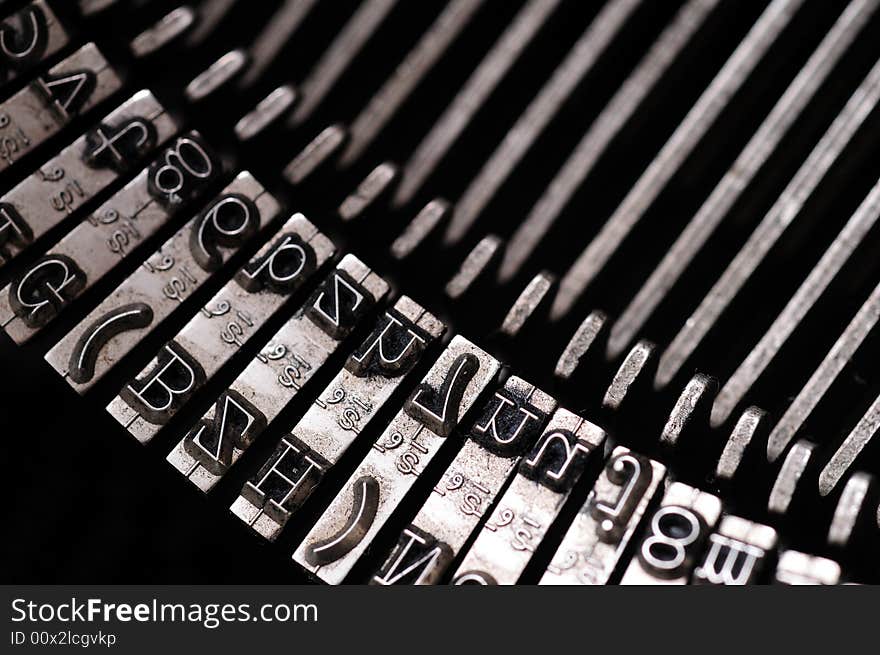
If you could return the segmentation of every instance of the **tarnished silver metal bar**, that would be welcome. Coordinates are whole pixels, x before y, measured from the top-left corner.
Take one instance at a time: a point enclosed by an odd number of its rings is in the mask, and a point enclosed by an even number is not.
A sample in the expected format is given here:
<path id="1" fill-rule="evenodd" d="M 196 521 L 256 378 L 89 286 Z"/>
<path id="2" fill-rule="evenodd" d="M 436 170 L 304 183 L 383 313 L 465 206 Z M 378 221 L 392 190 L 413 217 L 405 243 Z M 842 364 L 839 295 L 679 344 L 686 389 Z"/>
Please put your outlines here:
<path id="1" fill-rule="evenodd" d="M 658 462 L 637 454 L 622 446 L 617 446 L 585 503 L 569 528 L 540 582 L 543 585 L 605 585 L 623 562 L 622 557 L 647 511 L 660 490 L 666 474 L 666 468 Z"/>
<path id="2" fill-rule="evenodd" d="M 78 392 L 83 393 L 99 380 L 173 312 L 182 305 L 214 274 L 221 270 L 233 254 L 247 243 L 276 218 L 280 211 L 279 203 L 247 171 L 238 175 L 212 202 L 165 243 L 46 354 L 46 359 Z"/>
<path id="3" fill-rule="evenodd" d="M 224 54 L 189 82 L 184 91 L 186 98 L 191 102 L 197 102 L 206 98 L 228 83 L 235 77 L 240 74 L 247 64 L 247 55 L 245 51 L 238 49 Z"/>
<path id="4" fill-rule="evenodd" d="M 351 17 L 315 66 L 307 78 L 300 86 L 302 101 L 296 108 L 288 120 L 288 126 L 293 127 L 300 125 L 308 119 L 330 91 L 380 25 L 397 4 L 399 0 L 365 0 Z"/>
<path id="5" fill-rule="evenodd" d="M 515 301 L 504 318 L 500 327 L 500 332 L 509 337 L 516 337 L 528 321 L 541 305 L 545 303 L 555 284 L 556 280 L 555 276 L 547 271 L 543 271 L 532 279 Z"/>
<path id="6" fill-rule="evenodd" d="M 668 384 L 703 340 L 761 262 L 799 213 L 810 196 L 831 168 L 880 100 L 880 62 L 879 60 L 851 97 L 782 193 L 698 307 L 686 321 L 662 356 L 657 373 L 656 384 L 661 387 Z"/>
<path id="7" fill-rule="evenodd" d="M 615 374 L 604 395 L 602 403 L 603 407 L 613 410 L 619 410 L 632 386 L 644 379 L 645 376 L 650 374 L 650 370 L 654 365 L 656 347 L 654 343 L 646 340 L 640 340 L 628 353 Z"/>
<path id="8" fill-rule="evenodd" d="M 456 243 L 462 239 L 501 186 L 586 75 L 613 40 L 642 0 L 613 0 L 605 5 L 548 80 L 480 170 L 456 204 L 452 219 L 445 233 L 445 242 L 449 245 Z"/>
<path id="9" fill-rule="evenodd" d="M 819 491 L 823 496 L 830 493 L 853 465 L 857 457 L 868 444 L 880 428 L 880 396 L 878 396 L 827 463 L 821 472 L 819 478 Z"/>
<path id="10" fill-rule="evenodd" d="M 308 307 L 304 307 L 271 339 L 258 357 L 253 360 L 205 415 L 186 435 L 168 457 L 170 463 L 203 491 L 209 490 L 311 378 L 323 367 L 330 356 L 341 347 L 349 331 L 329 333 L 310 319 Z M 381 377 L 386 384 L 373 385 L 373 378 L 340 372 L 330 386 L 329 402 L 318 399 L 325 411 L 336 410 L 343 412 L 338 424 L 356 434 L 376 408 L 371 392 L 376 389 L 380 400 L 385 391 L 401 381 L 407 370 L 402 368 L 398 374 Z M 375 344 L 378 337 L 383 354 L 389 342 L 402 333 L 413 337 L 399 346 L 406 346 L 409 352 L 401 352 L 400 364 L 414 364 L 430 340 L 413 321 L 429 322 L 434 319 L 408 298 L 404 297 L 378 323 L 377 331 L 371 335 L 365 347 Z M 343 311 L 352 312 L 355 318 L 344 323 L 354 329 L 367 304 L 341 306 Z M 356 274 L 354 260 L 348 260 L 343 271 Z M 362 402 L 371 409 L 366 410 L 356 402 Z"/>
<path id="11" fill-rule="evenodd" d="M 390 248 L 391 255 L 396 259 L 401 260 L 410 255 L 424 240 L 450 213 L 450 205 L 445 199 L 437 198 L 427 203 L 418 213 L 399 236 L 395 239 Z"/>
<path id="12" fill-rule="evenodd" d="M 92 128 L 0 198 L 0 267 L 12 259 L 56 225 L 77 215 L 84 204 L 115 181 L 140 167 L 149 155 L 177 131 L 178 125 L 149 91 L 139 91 Z"/>
<path id="13" fill-rule="evenodd" d="M 502 241 L 499 237 L 490 234 L 482 238 L 465 258 L 456 274 L 450 279 L 445 288 L 446 295 L 453 299 L 457 299 L 466 293 L 480 276 L 500 255 L 499 251 Z"/>
<path id="14" fill-rule="evenodd" d="M 751 443 L 756 435 L 768 419 L 766 412 L 757 407 L 752 406 L 744 410 L 734 426 L 718 460 L 715 472 L 716 477 L 722 480 L 732 480 L 737 473 L 742 462 L 746 449 Z"/>
<path id="15" fill-rule="evenodd" d="M 97 14 L 115 5 L 120 0 L 79 0 L 78 4 L 81 13 L 86 16 Z"/>
<path id="16" fill-rule="evenodd" d="M 296 90 L 291 85 L 282 85 L 271 92 L 250 111 L 237 122 L 234 129 L 236 137 L 243 142 L 256 137 L 291 108 L 298 98 Z"/>
<path id="17" fill-rule="evenodd" d="M 787 454 L 779 470 L 768 498 L 768 511 L 777 514 L 786 514 L 808 466 L 814 454 L 816 448 L 815 444 L 806 440 L 799 440 L 792 447 Z"/>
<path id="18" fill-rule="evenodd" d="M 783 94 L 727 172 L 664 256 L 660 263 L 617 320 L 609 337 L 608 351 L 610 357 L 617 357 L 640 330 L 648 319 L 753 180 L 791 127 L 817 93 L 876 8 L 877 0 L 856 0 L 848 6 Z"/>
<path id="19" fill-rule="evenodd" d="M 770 433 L 767 450 L 768 458 L 773 462 L 781 455 L 849 361 L 880 318 L 880 284 L 878 284 L 819 365 Z"/>
<path id="20" fill-rule="evenodd" d="M 88 43 L 32 82 L 0 105 L 0 172 L 10 168 L 25 155 L 41 145 L 56 134 L 76 116 L 88 111 L 120 89 L 122 85 L 121 80 L 94 44 Z M 0 32 L 0 48 L 2 48 L 2 32 Z"/>
<path id="21" fill-rule="evenodd" d="M 791 550 L 785 550 L 780 554 L 775 576 L 776 583 L 791 585 L 835 585 L 840 582 L 841 572 L 839 564 L 830 559 L 814 556 Z"/>
<path id="22" fill-rule="evenodd" d="M 557 362 L 554 372 L 557 377 L 567 380 L 572 376 L 591 347 L 605 326 L 608 316 L 600 310 L 593 310 L 583 321 L 569 341 Z"/>
<path id="23" fill-rule="evenodd" d="M 641 103 L 684 49 L 717 4 L 719 0 L 689 0 L 679 11 L 672 23 L 664 30 L 643 58 L 586 131 L 564 164 L 512 236 L 499 271 L 499 279 L 504 282 L 512 279 L 551 228 L 573 196 L 590 174 L 611 142 L 636 112 Z"/>
<path id="24" fill-rule="evenodd" d="M 410 524 L 403 532 L 388 558 L 371 579 L 372 584 L 438 584 L 454 559 L 480 524 L 525 451 L 533 445 L 556 405 L 555 399 L 518 377 L 512 375 L 484 406 L 480 416 L 469 432 L 469 437 Z"/>
<path id="25" fill-rule="evenodd" d="M 396 180 L 398 175 L 398 169 L 395 163 L 383 162 L 374 168 L 364 179 L 352 193 L 347 196 L 340 205 L 337 212 L 342 220 L 347 221 L 353 220 L 361 216 L 371 206 L 378 202 Z"/>
<path id="26" fill-rule="evenodd" d="M 844 487 L 834 512 L 827 536 L 827 544 L 844 549 L 849 545 L 857 526 L 860 517 L 865 516 L 865 520 L 875 521 L 873 507 L 869 508 L 864 505 L 868 499 L 875 480 L 874 476 L 864 472 L 859 472 L 852 475 Z"/>
<path id="27" fill-rule="evenodd" d="M 5 84 L 26 73 L 52 56 L 69 43 L 69 35 L 45 0 L 35 0 L 7 18 L 6 16 L 0 24 L 0 83 Z"/>
<path id="28" fill-rule="evenodd" d="M 283 176 L 288 182 L 294 185 L 301 183 L 332 157 L 340 150 L 348 136 L 345 128 L 340 125 L 331 125 L 323 130 L 308 144 L 304 147 L 284 169 Z"/>
<path id="29" fill-rule="evenodd" d="M 157 156 L 152 164 L 72 230 L 66 237 L 13 278 L 0 293 L 0 326 L 18 344 L 25 342 L 45 327 L 86 290 L 99 281 L 135 249 L 192 202 L 203 195 L 207 186 L 221 173 L 221 164 L 196 132 L 192 131 L 177 139 Z"/>
<path id="30" fill-rule="evenodd" d="M 392 74 L 351 124 L 350 131 L 351 137 L 339 160 L 340 165 L 345 166 L 353 164 L 375 139 L 422 80 L 470 22 L 485 0 L 450 0 L 434 22 L 414 47 L 400 63 Z"/>
<path id="31" fill-rule="evenodd" d="M 726 515 L 722 519 L 717 530 L 710 535 L 703 555 L 693 574 L 693 584 L 732 585 L 747 585 L 759 582 L 766 568 L 778 541 L 778 536 L 775 530 L 769 526 L 752 522 L 736 516 Z"/>
<path id="32" fill-rule="evenodd" d="M 653 512 L 644 535 L 637 545 L 636 552 L 621 580 L 621 585 L 674 584 L 687 584 L 694 566 L 704 546 L 706 539 L 721 515 L 721 502 L 719 498 L 679 482 L 673 482 L 668 486 L 658 509 Z"/>
<path id="33" fill-rule="evenodd" d="M 164 345 L 148 366 L 123 387 L 119 394 L 107 407 L 110 414 L 131 434 L 142 443 L 150 440 L 171 418 L 254 334 L 267 321 L 286 304 L 290 296 L 318 271 L 335 251 L 334 245 L 301 214 L 296 214 L 288 220 L 274 239 L 262 247 L 257 253 L 187 324 L 173 339 Z"/>
<path id="34" fill-rule="evenodd" d="M 590 461 L 603 456 L 602 449 L 606 435 L 602 429 L 566 409 L 557 409 L 537 443 L 520 463 L 518 473 L 501 497 L 453 576 L 453 584 L 515 584 L 528 564 L 535 550 L 557 518 L 574 486 L 578 484 Z"/>
<path id="35" fill-rule="evenodd" d="M 434 124 L 430 131 L 422 140 L 404 167 L 402 179 L 393 199 L 394 204 L 399 207 L 409 202 L 418 191 L 515 63 L 558 7 L 560 0 L 530 0 L 519 11 L 517 15 L 470 76 L 443 114 Z"/>
<path id="36" fill-rule="evenodd" d="M 778 37 L 792 20 L 804 0 L 773 0 L 691 109 L 612 215 L 564 275 L 552 309 L 552 316 L 558 318 L 565 315 L 615 252 L 624 239 L 643 216 L 751 74 Z"/>
<path id="37" fill-rule="evenodd" d="M 210 37 L 240 0 L 203 0 L 199 6 L 199 16 L 195 27 L 188 36 L 186 41 L 187 45 L 191 47 L 199 45 Z"/>
<path id="38" fill-rule="evenodd" d="M 723 424 L 751 387 L 770 363 L 805 316 L 814 306 L 831 282 L 865 238 L 880 217 L 880 182 L 878 182 L 830 245 L 821 258 L 772 324 L 723 386 L 716 399 L 712 410 L 711 419 L 713 428 Z"/>
<path id="39" fill-rule="evenodd" d="M 284 436 L 273 453 L 256 474 L 243 488 L 239 497 L 232 505 L 232 512 L 265 538 L 274 540 L 295 512 L 302 506 L 329 468 L 335 465 L 396 389 L 406 382 L 406 377 L 422 356 L 426 346 L 441 336 L 445 328 L 441 322 L 405 295 L 395 305 L 394 311 L 379 320 L 373 332 L 349 358 L 345 367 L 318 398 L 288 435 Z M 368 492 L 376 492 L 375 484 Z"/>
<path id="40" fill-rule="evenodd" d="M 187 5 L 183 5 L 172 10 L 153 25 L 142 32 L 131 41 L 130 49 L 135 58 L 143 58 L 158 51 L 179 37 L 189 29 L 196 19 L 196 15 L 192 8 Z"/>
<path id="41" fill-rule="evenodd" d="M 661 433 L 660 442 L 666 445 L 676 446 L 690 424 L 701 419 L 705 421 L 708 410 L 718 386 L 717 382 L 714 378 L 698 372 L 688 382 L 673 407 Z"/>
<path id="42" fill-rule="evenodd" d="M 327 583 L 340 584 L 369 546 L 381 528 L 396 511 L 419 477 L 498 373 L 500 366 L 499 362 L 461 336 L 455 336 L 406 403 L 374 443 L 372 448 L 293 555 L 293 559 Z"/>
<path id="43" fill-rule="evenodd" d="M 257 82 L 266 70 L 276 59 L 284 47 L 291 39 L 316 4 L 316 0 L 285 0 L 268 21 L 263 29 L 250 46 L 248 50 L 250 64 L 247 70 L 243 75 L 239 83 L 241 87 L 247 87 Z"/>

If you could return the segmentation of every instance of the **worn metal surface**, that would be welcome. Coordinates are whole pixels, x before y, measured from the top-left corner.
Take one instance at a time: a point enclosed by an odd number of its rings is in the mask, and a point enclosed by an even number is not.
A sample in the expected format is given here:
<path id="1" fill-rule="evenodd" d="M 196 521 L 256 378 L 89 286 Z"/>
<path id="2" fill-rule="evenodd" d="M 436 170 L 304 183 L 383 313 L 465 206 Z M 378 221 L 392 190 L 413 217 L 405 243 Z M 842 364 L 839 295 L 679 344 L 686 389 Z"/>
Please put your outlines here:
<path id="1" fill-rule="evenodd" d="M 498 374 L 498 361 L 460 336 L 456 335 L 401 410 L 374 443 L 372 448 L 350 478 L 350 482 L 335 498 L 294 554 L 294 559 L 324 581 L 333 584 L 341 583 L 370 545 L 379 530 L 400 507 L 410 490 L 441 448 L 454 449 L 459 446 L 453 437 L 460 423 Z M 430 393 L 436 409 L 425 408 L 423 397 Z M 367 493 L 377 487 L 379 493 Z"/>
<path id="2" fill-rule="evenodd" d="M 167 317 L 183 305 L 189 306 L 188 299 L 215 273 L 221 270 L 229 258 L 275 219 L 281 210 L 278 202 L 248 172 L 243 172 L 197 215 L 145 260 L 143 264 L 46 354 L 46 359 L 78 392 L 83 393 L 99 380 Z M 126 319 L 125 312 L 135 312 L 139 320 Z"/>
<path id="3" fill-rule="evenodd" d="M 544 433 L 528 454 L 523 457 L 516 476 L 498 500 L 492 513 L 483 525 L 474 543 L 470 546 L 453 577 L 453 584 L 515 584 L 567 500 L 574 486 L 578 484 L 591 459 L 601 457 L 605 439 L 604 430 L 565 409 L 557 409 L 546 426 Z"/>
<path id="4" fill-rule="evenodd" d="M 286 222 L 275 238 L 264 246 L 186 325 L 172 340 L 165 345 L 145 369 L 134 377 L 108 406 L 108 411 L 130 434 L 142 442 L 149 441 L 183 404 L 251 338 L 258 328 L 285 305 L 290 295 L 315 273 L 333 255 L 334 248 L 330 241 L 301 214 L 296 214 Z"/>
<path id="5" fill-rule="evenodd" d="M 120 178 L 137 170 L 147 156 L 177 131 L 177 124 L 150 92 L 139 91 L 5 194 L 0 201 L 0 213 L 4 217 L 0 229 L 0 262 L 5 263 L 27 248 L 53 227 L 80 215 L 82 205 Z"/>
<path id="6" fill-rule="evenodd" d="M 651 505 L 662 489 L 667 469 L 660 463 L 637 454 L 619 445 L 614 449 L 604 470 L 596 482 L 587 500 L 568 529 L 539 584 L 588 585 L 600 585 L 608 583 L 617 570 L 626 565 L 623 556 Z"/>
<path id="7" fill-rule="evenodd" d="M 220 163 L 196 132 L 189 132 L 174 140 L 149 167 L 72 230 L 65 238 L 12 279 L 8 287 L 0 291 L 0 325 L 17 344 L 26 341 L 43 328 L 81 294 L 99 281 L 170 220 L 202 195 L 207 187 L 221 172 Z M 169 184 L 167 180 L 170 176 L 174 181 Z"/>

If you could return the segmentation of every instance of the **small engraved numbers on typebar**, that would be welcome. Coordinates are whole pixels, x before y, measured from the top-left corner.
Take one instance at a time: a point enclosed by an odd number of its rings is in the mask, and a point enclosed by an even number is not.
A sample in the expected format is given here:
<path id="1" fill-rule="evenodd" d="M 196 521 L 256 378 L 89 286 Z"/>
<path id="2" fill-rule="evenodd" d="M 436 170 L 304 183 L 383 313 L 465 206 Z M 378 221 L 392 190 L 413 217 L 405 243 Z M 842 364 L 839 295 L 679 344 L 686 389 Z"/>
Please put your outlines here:
<path id="1" fill-rule="evenodd" d="M 451 436 L 461 418 L 467 415 L 477 400 L 494 380 L 500 368 L 499 362 L 463 337 L 456 335 L 451 341 L 404 405 L 372 445 L 371 449 L 295 552 L 292 558 L 325 582 L 339 584 L 344 580 L 390 518 L 401 511 L 401 505 L 413 486 L 442 447 L 453 448 L 458 446 Z M 452 385 L 462 385 L 457 393 L 451 396 L 445 410 L 450 418 L 448 422 L 429 419 L 424 423 L 413 416 L 421 416 L 421 410 L 412 411 L 411 405 L 419 394 L 439 395 L 442 389 L 450 389 Z M 472 372 L 466 379 L 462 379 L 462 362 L 468 362 Z M 444 428 L 444 434 L 433 431 L 431 426 Z"/>
<path id="2" fill-rule="evenodd" d="M 536 549 L 558 516 L 573 487 L 581 478 L 589 458 L 601 457 L 605 434 L 603 430 L 565 409 L 557 409 L 539 440 L 521 462 L 518 473 L 500 499 L 458 568 L 453 578 L 454 584 L 513 584 L 517 582 Z"/>
<path id="3" fill-rule="evenodd" d="M 333 245 L 301 214 L 296 214 L 284 224 L 277 237 L 262 247 L 252 259 L 162 348 L 151 363 L 129 383 L 107 407 L 111 415 L 141 442 L 149 441 L 207 380 L 211 378 L 262 325 L 285 306 L 291 294 L 330 258 L 334 251 Z M 253 280 L 256 269 L 262 271 L 268 283 L 255 286 L 241 280 Z"/>
<path id="4" fill-rule="evenodd" d="M 568 529 L 539 584 L 603 585 L 608 583 L 625 564 L 620 558 L 643 520 L 647 509 L 660 491 L 666 474 L 666 468 L 658 462 L 647 458 L 619 445 L 613 451 L 583 506 Z"/>
<path id="5" fill-rule="evenodd" d="M 516 467 L 522 455 L 536 442 L 556 403 L 553 398 L 521 378 L 512 375 L 484 405 L 472 427 L 464 444 L 408 527 L 401 534 L 393 551 L 371 579 L 372 584 L 436 584 L 443 579 L 453 558 L 460 553 Z"/>
<path id="6" fill-rule="evenodd" d="M 149 91 L 139 91 L 107 115 L 95 126 L 64 148 L 0 198 L 0 267 L 12 259 L 53 227 L 78 216 L 83 205 L 129 171 L 136 170 L 151 153 L 177 131 L 176 123 Z"/>
<path id="7" fill-rule="evenodd" d="M 86 289 L 97 283 L 144 241 L 153 235 L 182 209 L 183 205 L 153 205 L 156 201 L 150 192 L 150 172 L 145 171 L 126 186 L 75 228 L 45 255 L 13 279 L 0 298 L 0 322 L 7 333 L 18 343 L 25 341 L 46 325 Z M 219 173 L 219 165 L 206 147 L 200 147 L 201 165 L 209 174 L 204 178 L 191 183 L 188 198 L 195 198 L 204 191 L 205 184 Z M 158 157 L 163 162 L 170 153 L 177 152 L 182 143 L 195 143 L 200 141 L 197 133 L 191 132 L 179 138 Z"/>
<path id="8" fill-rule="evenodd" d="M 262 536 L 274 540 L 291 517 L 307 499 L 329 468 L 334 465 L 389 397 L 402 379 L 396 375 L 357 376 L 350 372 L 347 365 L 315 400 L 306 413 L 279 442 L 270 457 L 244 486 L 239 497 L 232 505 L 232 512 Z M 343 340 L 375 307 L 383 302 L 390 289 L 386 281 L 350 254 L 323 283 L 304 307 L 305 343 L 323 343 Z M 387 351 L 391 359 L 408 358 L 407 351 L 420 352 L 415 344 L 435 338 L 442 333 L 442 324 L 406 296 L 394 305 L 400 317 L 399 330 L 392 335 L 392 342 L 398 344 L 394 351 Z M 375 343 L 375 330 L 357 352 L 370 351 Z M 292 381 L 294 394 L 301 384 Z M 418 336 L 415 340 L 405 339 L 408 334 Z M 384 317 L 378 320 L 381 327 L 387 322 Z"/>
<path id="9" fill-rule="evenodd" d="M 47 353 L 46 359 L 78 392 L 84 392 L 100 379 L 176 309 L 190 306 L 192 295 L 226 264 L 233 254 L 256 237 L 258 231 L 273 221 L 280 213 L 280 205 L 248 172 L 242 172 L 199 213 L 169 239 Z"/>

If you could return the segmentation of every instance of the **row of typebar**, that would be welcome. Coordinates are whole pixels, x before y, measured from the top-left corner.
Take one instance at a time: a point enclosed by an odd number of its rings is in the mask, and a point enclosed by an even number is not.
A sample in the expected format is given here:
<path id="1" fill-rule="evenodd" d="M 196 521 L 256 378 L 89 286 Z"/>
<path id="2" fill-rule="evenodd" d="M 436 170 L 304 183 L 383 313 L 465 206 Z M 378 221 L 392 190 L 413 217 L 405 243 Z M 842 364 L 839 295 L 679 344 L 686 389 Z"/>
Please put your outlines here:
<path id="1" fill-rule="evenodd" d="M 224 176 L 222 163 L 197 131 L 183 132 L 149 90 L 128 98 L 0 198 L 0 266 L 4 267 L 64 223 L 71 229 L 12 278 L 0 294 L 0 325 L 17 344 L 32 338 L 160 229 L 194 207 L 203 207 L 46 354 L 47 361 L 81 394 L 95 384 L 174 312 L 189 312 L 190 320 L 114 398 L 107 410 L 134 438 L 147 443 L 275 316 L 290 316 L 200 420 L 184 430 L 167 460 L 202 492 L 208 492 L 333 355 L 349 352 L 344 364 L 244 486 L 230 509 L 258 535 L 274 541 L 381 408 L 411 392 L 293 554 L 293 560 L 323 582 L 342 583 L 365 553 L 378 563 L 368 580 L 375 583 L 541 584 L 670 583 L 742 584 L 768 581 L 833 584 L 840 581 L 840 566 L 830 560 L 779 548 L 774 529 L 723 513 L 719 498 L 668 478 L 664 465 L 610 442 L 603 430 L 561 406 L 550 396 L 517 376 L 502 375 L 499 361 L 460 335 L 449 340 L 445 324 L 406 295 L 391 303 L 390 284 L 352 254 L 337 257 L 334 245 L 301 213 L 281 223 L 282 207 L 250 173 L 239 173 L 213 198 L 206 197 Z M 0 168 L 6 169 L 121 88 L 121 79 L 93 44 L 86 44 L 0 105 Z M 66 36 L 49 8 L 39 0 L 22 11 L 18 33 L 6 24 L 0 32 L 0 56 L 6 81 L 25 73 L 66 44 Z M 456 451 L 389 553 L 376 553 L 369 548 L 408 498 L 435 456 Z M 207 304 L 195 309 L 186 301 L 215 274 L 232 276 Z M 570 495 L 592 483 L 591 492 L 566 529 L 558 524 Z M 235 252 L 259 240 L 265 244 L 236 272 L 224 271 Z M 131 180 L 85 217 L 80 210 L 90 199 L 129 176 Z M 537 576 L 533 557 L 552 528 L 558 536 Z M 417 386 L 410 373 L 429 364 L 433 363 Z"/>

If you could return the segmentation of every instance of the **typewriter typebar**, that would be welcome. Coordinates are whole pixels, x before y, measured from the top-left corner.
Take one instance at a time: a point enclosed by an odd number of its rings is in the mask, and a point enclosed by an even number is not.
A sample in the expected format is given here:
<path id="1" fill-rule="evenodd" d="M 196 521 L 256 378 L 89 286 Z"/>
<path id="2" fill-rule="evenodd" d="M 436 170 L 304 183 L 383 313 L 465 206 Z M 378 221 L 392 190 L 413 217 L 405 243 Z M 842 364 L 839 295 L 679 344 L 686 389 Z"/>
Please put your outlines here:
<path id="1" fill-rule="evenodd" d="M 217 402 L 215 406 L 187 435 L 169 455 L 169 461 L 191 481 L 204 490 L 210 489 L 272 420 L 345 343 L 348 331 L 331 335 L 311 318 L 315 306 L 307 304 L 273 337 Z M 331 426 L 344 429 L 356 436 L 361 422 L 366 423 L 375 409 L 373 397 L 393 390 L 394 379 L 386 390 L 372 386 L 373 379 L 341 371 L 328 389 L 329 401 L 315 399 L 315 406 L 331 416 Z M 429 341 L 415 327 L 403 328 L 403 320 L 420 320 L 424 310 L 405 296 L 397 303 L 408 318 L 399 317 L 393 309 L 387 312 L 377 335 L 368 344 L 380 349 L 382 342 L 401 344 L 395 338 L 401 328 L 412 337 L 403 344 L 404 350 L 388 351 L 399 355 L 402 363 L 408 357 L 417 357 Z M 353 301 L 339 303 L 340 321 L 350 322 L 350 330 L 363 318 L 367 300 Z M 230 443 L 221 451 L 217 445 L 212 452 L 222 456 L 215 462 L 198 465 L 207 456 L 200 452 L 204 447 L 202 443 L 226 438 Z M 341 262 L 339 273 L 347 272 L 356 273 L 359 267 L 355 259 Z M 227 420 L 231 426 L 237 413 L 240 428 L 223 428 Z M 304 417 L 300 422 L 301 430 L 307 429 Z M 424 322 L 433 320 L 428 314 Z"/>
<path id="2" fill-rule="evenodd" d="M 658 508 L 646 518 L 647 526 L 644 537 L 636 544 L 637 557 L 631 561 L 620 584 L 687 584 L 697 556 L 718 519 L 721 511 L 721 501 L 716 497 L 679 482 L 673 482 L 667 489 Z"/>
<path id="3" fill-rule="evenodd" d="M 332 244 L 302 214 L 296 214 L 287 221 L 271 242 L 266 244 L 205 306 L 200 309 L 174 339 L 165 344 L 146 369 L 133 379 L 108 406 L 109 413 L 140 442 L 147 442 L 235 353 L 276 312 L 281 310 L 295 291 L 321 268 L 334 251 Z"/>
<path id="4" fill-rule="evenodd" d="M 371 580 L 376 584 L 430 584 L 439 582 L 446 573 L 452 561 L 460 552 L 525 452 L 534 444 L 556 406 L 556 401 L 544 392 L 518 377 L 512 376 L 485 404 L 470 430 L 466 441 L 412 522 L 404 530 L 391 554 Z"/>
<path id="5" fill-rule="evenodd" d="M 18 343 L 24 342 L 44 327 L 80 295 L 105 276 L 186 206 L 204 193 L 204 189 L 219 173 L 219 163 L 196 132 L 190 132 L 174 140 L 149 167 L 71 231 L 60 242 L 13 279 L 7 288 L 0 292 L 0 322 L 7 333 Z M 168 185 L 168 177 L 178 180 Z"/>
<path id="6" fill-rule="evenodd" d="M 607 584 L 623 564 L 622 558 L 656 496 L 661 492 L 666 475 L 666 467 L 619 445 L 613 451 L 603 471 L 596 482 L 586 502 L 573 521 L 541 580 L 541 584 L 594 585 Z"/>
<path id="7" fill-rule="evenodd" d="M 7 85 L 18 77 L 24 76 L 45 61 L 51 58 L 69 43 L 70 37 L 67 31 L 45 0 L 35 0 L 10 16 L 5 16 L 0 24 L 0 82 Z"/>
<path id="8" fill-rule="evenodd" d="M 294 559 L 326 582 L 340 584 L 367 549 L 378 532 L 394 513 L 400 511 L 400 505 L 431 461 L 446 443 L 455 448 L 454 435 L 460 423 L 499 373 L 499 362 L 462 337 L 455 336 L 400 411 L 373 444 L 372 448 L 351 477 L 351 482 L 335 498 L 294 555 Z"/>
<path id="9" fill-rule="evenodd" d="M 776 531 L 771 527 L 759 524 L 728 514 L 722 518 L 716 531 L 709 536 L 707 548 L 693 574 L 694 582 L 699 584 L 738 585 L 752 584 L 772 567 L 772 559 L 778 538 Z"/>
<path id="10" fill-rule="evenodd" d="M 122 81 L 94 44 L 89 43 L 39 77 L 27 87 L 0 104 L 0 133 L 2 137 L 0 155 L 0 171 L 11 167 L 26 155 L 46 142 L 77 116 L 86 113 L 110 97 L 122 87 Z"/>
<path id="11" fill-rule="evenodd" d="M 58 224 L 69 222 L 82 213 L 82 206 L 117 180 L 136 170 L 150 154 L 176 132 L 178 126 L 148 90 L 135 94 L 83 135 L 64 148 L 1 198 L 2 225 L 0 229 L 1 263 L 6 263 Z"/>
<path id="12" fill-rule="evenodd" d="M 394 370 L 393 364 L 385 373 L 379 364 L 379 378 L 373 374 L 371 381 L 375 388 L 365 389 L 366 378 L 344 369 L 316 399 L 304 416 L 281 440 L 253 477 L 246 483 L 231 508 L 232 512 L 260 535 L 271 541 L 275 539 L 293 514 L 308 498 L 326 472 L 337 460 L 390 394 L 398 380 L 387 373 Z M 305 348 L 294 365 L 278 376 L 278 382 L 291 388 L 294 394 L 300 387 L 298 369 L 309 367 L 309 338 L 331 344 L 344 340 L 359 323 L 372 315 L 383 302 L 390 289 L 386 281 L 352 255 L 347 255 L 308 301 L 296 322 L 290 321 L 274 339 L 279 343 L 304 343 Z M 410 331 L 425 311 L 407 299 L 402 299 L 398 311 L 409 304 L 409 317 L 401 315 L 402 320 L 386 322 L 394 327 L 395 341 L 400 341 L 403 373 L 427 341 L 424 331 L 417 329 Z M 347 364 L 348 369 L 365 372 L 351 356 Z M 426 323 L 437 331 L 436 319 L 427 314 Z M 327 357 L 316 353 L 316 366 Z M 298 339 L 306 326 L 312 330 Z M 369 351 L 374 339 L 364 346 Z M 333 345 L 324 345 L 324 351 L 330 350 Z M 377 327 L 379 337 L 384 329 Z"/>
<path id="13" fill-rule="evenodd" d="M 835 562 L 826 558 L 814 556 L 791 550 L 786 550 L 781 553 L 775 574 L 775 581 L 780 584 L 795 585 L 834 585 L 839 583 L 841 575 L 840 566 Z"/>
<path id="14" fill-rule="evenodd" d="M 280 212 L 279 203 L 248 172 L 242 172 L 210 203 L 143 262 L 138 269 L 47 353 L 46 359 L 80 394 L 88 389 L 168 316 L 182 306 L 189 306 L 191 297 L 210 277 L 223 269 L 234 253 L 256 238 L 263 229 L 272 224 Z"/>
<path id="15" fill-rule="evenodd" d="M 880 583 L 880 328 L 880 158 L 880 0 L 669 0 L 435 0 L 415 3 L 396 0 L 0 0 L 0 361 L 0 411 L 11 494 L 5 506 L 11 581 L 369 585 L 835 585 Z M 40 476 L 18 462 L 40 461 Z"/>
<path id="16" fill-rule="evenodd" d="M 567 500 L 573 487 L 579 482 L 587 467 L 588 458 L 600 456 L 605 439 L 604 431 L 568 410 L 561 408 L 556 410 L 539 440 L 520 463 L 518 473 L 499 500 L 492 514 L 484 524 L 481 532 L 466 554 L 453 578 L 453 584 L 515 584 Z"/>

